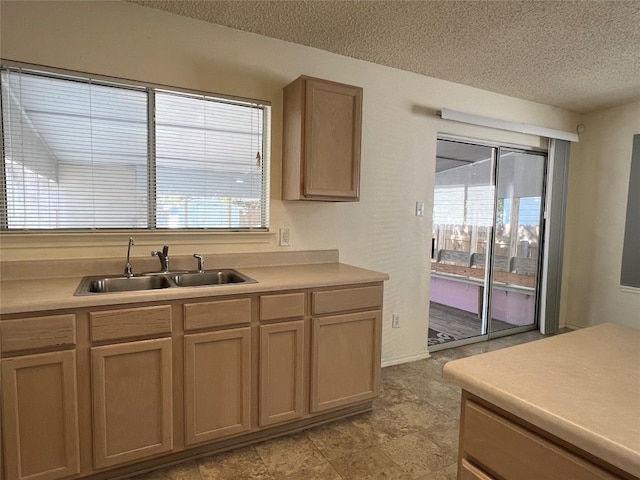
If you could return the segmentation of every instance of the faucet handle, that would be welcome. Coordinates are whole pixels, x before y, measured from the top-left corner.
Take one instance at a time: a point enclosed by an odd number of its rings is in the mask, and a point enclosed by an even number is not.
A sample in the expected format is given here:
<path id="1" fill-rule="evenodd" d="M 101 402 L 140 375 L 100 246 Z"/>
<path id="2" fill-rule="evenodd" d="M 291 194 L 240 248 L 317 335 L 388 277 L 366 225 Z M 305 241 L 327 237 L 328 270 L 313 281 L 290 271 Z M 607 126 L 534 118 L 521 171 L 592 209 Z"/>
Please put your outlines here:
<path id="1" fill-rule="evenodd" d="M 197 259 L 198 265 L 197 271 L 201 274 L 204 270 L 204 256 L 200 254 L 194 252 L 193 257 Z"/>

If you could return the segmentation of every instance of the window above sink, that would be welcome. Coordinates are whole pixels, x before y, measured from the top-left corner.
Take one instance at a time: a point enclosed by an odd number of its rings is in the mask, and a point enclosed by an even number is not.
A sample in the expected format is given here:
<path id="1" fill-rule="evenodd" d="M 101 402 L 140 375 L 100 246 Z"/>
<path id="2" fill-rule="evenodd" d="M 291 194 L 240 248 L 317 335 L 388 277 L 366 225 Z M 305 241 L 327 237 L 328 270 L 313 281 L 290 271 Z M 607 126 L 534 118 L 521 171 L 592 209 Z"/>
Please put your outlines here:
<path id="1" fill-rule="evenodd" d="M 184 91 L 110 78 L 89 76 L 75 72 L 45 71 L 41 68 L 15 64 L 2 65 L 2 106 L 6 186 L 3 193 L 2 232 L 61 232 L 118 229 L 185 231 L 266 231 L 268 227 L 269 136 L 270 108 L 268 102 L 225 97 L 201 92 Z"/>

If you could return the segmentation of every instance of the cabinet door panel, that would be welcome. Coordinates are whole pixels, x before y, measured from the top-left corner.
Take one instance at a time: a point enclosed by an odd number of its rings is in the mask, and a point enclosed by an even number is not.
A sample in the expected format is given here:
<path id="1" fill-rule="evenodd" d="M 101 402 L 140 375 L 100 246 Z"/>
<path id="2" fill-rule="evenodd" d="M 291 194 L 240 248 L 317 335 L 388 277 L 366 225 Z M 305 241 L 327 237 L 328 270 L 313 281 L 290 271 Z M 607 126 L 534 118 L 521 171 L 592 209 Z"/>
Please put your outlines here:
<path id="1" fill-rule="evenodd" d="M 77 401 L 76 366 L 74 351 L 63 351 L 2 360 L 2 407 L 6 478 L 11 479 L 28 479 L 49 480 L 61 478 L 79 473 L 78 418 Z"/>
<path id="2" fill-rule="evenodd" d="M 312 319 L 311 388 L 311 412 L 318 412 L 373 398 L 378 394 L 380 379 L 381 327 L 381 311 L 371 311 Z"/>
<path id="3" fill-rule="evenodd" d="M 185 444 L 190 445 L 250 430 L 251 347 L 250 342 L 250 327 L 189 335 L 185 335 Z"/>
<path id="4" fill-rule="evenodd" d="M 303 409 L 304 329 L 304 320 L 260 326 L 260 390 L 259 394 L 260 416 L 260 427 L 302 417 L 304 413 Z"/>
<path id="5" fill-rule="evenodd" d="M 305 144 L 304 195 L 309 196 L 342 197 L 356 199 L 359 195 L 360 151 L 362 89 L 315 79 L 308 79 L 306 93 L 305 140 Z"/>
<path id="6" fill-rule="evenodd" d="M 92 356 L 94 427 L 94 461 L 96 469 L 135 460 L 171 450 L 173 441 L 172 424 L 171 338 L 95 347 L 91 349 Z"/>

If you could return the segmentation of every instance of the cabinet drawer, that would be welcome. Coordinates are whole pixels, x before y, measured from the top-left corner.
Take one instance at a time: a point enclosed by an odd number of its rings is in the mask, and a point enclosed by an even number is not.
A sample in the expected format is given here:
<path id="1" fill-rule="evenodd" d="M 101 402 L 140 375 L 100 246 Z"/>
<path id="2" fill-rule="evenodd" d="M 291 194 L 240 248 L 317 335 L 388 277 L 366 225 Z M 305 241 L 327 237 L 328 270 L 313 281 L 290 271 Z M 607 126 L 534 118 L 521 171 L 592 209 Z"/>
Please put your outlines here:
<path id="1" fill-rule="evenodd" d="M 145 336 L 171 333 L 171 307 L 167 305 L 111 310 L 90 313 L 90 335 L 93 342 Z"/>
<path id="2" fill-rule="evenodd" d="M 260 296 L 260 320 L 264 321 L 289 318 L 298 318 L 304 316 L 304 295 L 303 291 L 298 293 L 270 295 Z"/>
<path id="3" fill-rule="evenodd" d="M 343 311 L 369 309 L 376 309 L 381 307 L 383 302 L 383 289 L 382 285 L 375 285 L 377 286 L 350 288 L 344 289 L 312 292 L 312 314 L 316 315 Z"/>
<path id="4" fill-rule="evenodd" d="M 241 299 L 223 300 L 207 302 L 184 304 L 184 330 L 191 330 L 245 324 L 251 323 L 251 298 L 243 298 Z"/>
<path id="5" fill-rule="evenodd" d="M 459 480 L 494 480 L 494 478 L 488 475 L 467 461 L 468 460 L 463 459 L 460 465 Z"/>
<path id="6" fill-rule="evenodd" d="M 491 411 L 472 401 L 467 400 L 464 405 L 463 456 L 470 459 L 485 470 L 492 472 L 496 477 L 508 480 L 536 480 L 540 479 L 557 480 L 575 479 L 590 480 L 614 479 L 615 477 L 597 466 L 525 428 Z"/>
<path id="7" fill-rule="evenodd" d="M 27 350 L 56 347 L 71 346 L 76 345 L 75 320 L 75 315 L 69 314 L 67 315 L 59 315 L 11 320 L 0 323 L 0 346 L 2 353 L 6 353 Z"/>

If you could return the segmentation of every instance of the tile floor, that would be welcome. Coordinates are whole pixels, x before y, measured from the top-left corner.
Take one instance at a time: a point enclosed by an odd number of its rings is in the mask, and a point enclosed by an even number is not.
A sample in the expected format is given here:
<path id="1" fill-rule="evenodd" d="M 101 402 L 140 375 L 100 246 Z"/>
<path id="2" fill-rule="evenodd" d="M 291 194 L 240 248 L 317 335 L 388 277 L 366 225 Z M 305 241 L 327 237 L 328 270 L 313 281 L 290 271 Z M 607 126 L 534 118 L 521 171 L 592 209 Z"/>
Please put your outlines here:
<path id="1" fill-rule="evenodd" d="M 543 338 L 537 331 L 520 334 L 433 353 L 431 358 L 382 369 L 382 393 L 374 403 L 373 411 L 300 433 L 200 459 L 169 468 L 130 478 L 136 480 L 370 480 L 376 479 L 399 480 L 448 480 L 456 478 L 456 470 L 460 389 L 445 382 L 441 377 L 442 367 L 448 361 Z"/>

